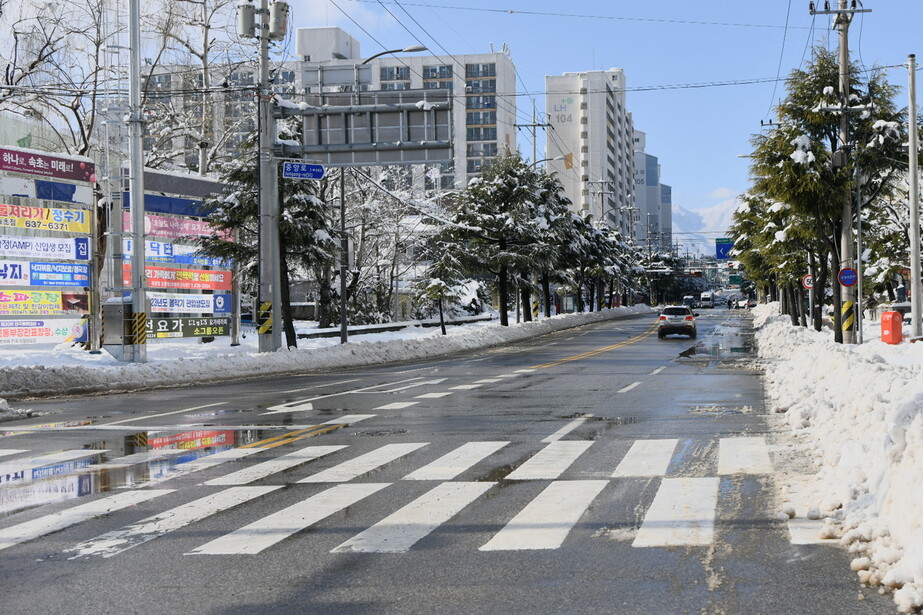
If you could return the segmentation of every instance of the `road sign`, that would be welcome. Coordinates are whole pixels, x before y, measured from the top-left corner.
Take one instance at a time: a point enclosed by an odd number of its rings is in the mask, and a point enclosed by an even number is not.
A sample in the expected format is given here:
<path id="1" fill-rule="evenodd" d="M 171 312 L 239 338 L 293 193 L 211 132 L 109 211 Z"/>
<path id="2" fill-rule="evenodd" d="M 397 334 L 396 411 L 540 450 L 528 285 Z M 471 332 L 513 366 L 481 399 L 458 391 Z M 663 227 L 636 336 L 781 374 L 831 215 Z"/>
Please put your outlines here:
<path id="1" fill-rule="evenodd" d="M 814 280 L 813 275 L 809 274 L 802 277 L 802 284 L 805 289 L 814 289 Z"/>
<path id="2" fill-rule="evenodd" d="M 322 179 L 325 174 L 325 169 L 324 165 L 295 162 L 283 162 L 283 178 L 294 179 L 311 179 L 315 180 Z"/>
<path id="3" fill-rule="evenodd" d="M 844 268 L 840 270 L 838 275 L 838 279 L 841 285 L 849 287 L 856 285 L 858 279 L 858 275 L 856 270 L 851 268 Z"/>
<path id="4" fill-rule="evenodd" d="M 715 240 L 716 246 L 716 259 L 728 259 L 734 243 L 732 239 L 728 238 L 718 238 Z"/>

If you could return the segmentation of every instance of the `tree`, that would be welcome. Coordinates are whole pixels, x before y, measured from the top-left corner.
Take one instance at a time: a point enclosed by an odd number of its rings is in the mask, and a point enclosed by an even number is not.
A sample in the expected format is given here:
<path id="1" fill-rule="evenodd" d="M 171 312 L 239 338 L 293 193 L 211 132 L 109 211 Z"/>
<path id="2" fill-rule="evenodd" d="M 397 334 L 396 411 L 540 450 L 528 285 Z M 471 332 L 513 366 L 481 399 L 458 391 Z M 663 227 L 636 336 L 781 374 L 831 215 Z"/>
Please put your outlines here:
<path id="1" fill-rule="evenodd" d="M 333 231 L 326 213 L 326 203 L 323 197 L 326 185 L 320 182 L 280 179 L 279 186 L 280 219 L 279 223 L 283 326 L 288 348 L 297 346 L 292 316 L 289 290 L 292 275 L 297 272 L 311 271 L 319 267 L 331 267 L 338 255 L 337 233 Z M 243 288 L 255 288 L 258 277 L 259 197 L 256 134 L 245 143 L 245 151 L 249 154 L 220 166 L 222 180 L 227 188 L 223 194 L 206 201 L 206 207 L 211 209 L 208 219 L 217 232 L 199 241 L 204 254 L 235 261 L 244 280 Z M 282 124 L 279 138 L 292 138 L 296 135 L 289 125 Z M 228 238 L 228 233 L 233 233 L 235 238 Z"/>
<path id="2" fill-rule="evenodd" d="M 414 284 L 414 295 L 417 301 L 424 305 L 434 305 L 438 312 L 442 336 L 447 334 L 444 315 L 446 306 L 459 301 L 463 294 L 462 283 L 464 279 L 461 263 L 455 252 L 450 232 L 444 231 L 431 238 L 426 247 L 426 256 L 430 259 L 424 273 Z"/>

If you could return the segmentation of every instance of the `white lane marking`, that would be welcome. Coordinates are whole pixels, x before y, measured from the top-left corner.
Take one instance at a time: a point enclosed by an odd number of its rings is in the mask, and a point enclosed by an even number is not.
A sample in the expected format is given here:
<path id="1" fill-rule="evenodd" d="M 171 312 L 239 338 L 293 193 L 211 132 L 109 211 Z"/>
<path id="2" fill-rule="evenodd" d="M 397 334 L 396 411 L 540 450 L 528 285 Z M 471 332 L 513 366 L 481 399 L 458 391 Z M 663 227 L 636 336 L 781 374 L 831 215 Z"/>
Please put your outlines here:
<path id="1" fill-rule="evenodd" d="M 296 393 L 323 387 L 326 386 L 335 386 L 355 382 L 361 380 L 357 378 L 356 379 L 352 379 L 329 383 L 320 383 L 307 387 L 279 392 L 285 394 L 289 394 Z"/>
<path id="2" fill-rule="evenodd" d="M 447 482 L 439 485 L 415 500 L 364 531 L 334 548 L 331 552 L 395 553 L 406 552 L 417 542 L 428 535 L 440 525 L 450 519 L 496 484 L 489 482 Z"/>
<path id="3" fill-rule="evenodd" d="M 510 442 L 496 441 L 488 441 L 484 442 L 470 442 L 463 445 L 427 465 L 420 468 L 404 477 L 404 480 L 451 480 L 475 464 L 506 446 Z"/>
<path id="4" fill-rule="evenodd" d="M 488 542 L 478 549 L 482 551 L 556 549 L 560 547 L 573 527 L 579 520 L 591 503 L 608 484 L 607 480 L 554 481 L 518 514 Z"/>
<path id="5" fill-rule="evenodd" d="M 387 390 L 379 391 L 375 392 L 378 394 L 391 393 L 403 392 L 402 391 L 422 386 L 435 385 L 440 384 L 446 380 L 446 378 L 440 378 L 438 379 L 426 380 L 421 382 L 417 382 L 407 385 Z"/>
<path id="6" fill-rule="evenodd" d="M 320 424 L 323 425 L 351 424 L 356 423 L 372 418 L 378 415 L 372 414 L 356 414 L 354 415 L 345 415 L 337 419 L 333 419 Z"/>
<path id="7" fill-rule="evenodd" d="M 233 487 L 166 511 L 87 541 L 65 550 L 66 553 L 75 553 L 69 559 L 93 556 L 111 557 L 193 523 L 281 488 L 281 486 Z"/>
<path id="8" fill-rule="evenodd" d="M 391 383 L 385 383 L 334 393 L 326 394 L 273 406 L 267 408 L 267 412 L 261 413 L 260 416 L 289 412 L 294 411 L 290 408 L 309 404 L 310 402 L 333 397 L 363 392 L 380 388 L 386 386 L 390 386 L 422 379 L 422 377 L 414 377 Z"/>
<path id="9" fill-rule="evenodd" d="M 659 489 L 632 544 L 633 547 L 661 547 L 691 545 L 709 545 L 713 542 L 714 524 L 720 478 L 716 477 L 705 478 L 664 478 Z"/>
<path id="10" fill-rule="evenodd" d="M 635 382 L 623 388 L 618 390 L 617 393 L 626 393 L 632 390 L 641 384 L 641 382 Z"/>
<path id="11" fill-rule="evenodd" d="M 449 387 L 453 390 L 471 390 L 479 388 L 483 385 L 480 384 L 466 384 L 460 385 Z"/>
<path id="12" fill-rule="evenodd" d="M 188 475 L 203 470 L 211 468 L 224 463 L 242 458 L 259 452 L 260 448 L 255 447 L 246 449 L 239 448 L 222 451 L 218 453 L 204 457 L 198 458 L 189 462 L 170 467 L 164 474 L 153 476 L 146 484 L 158 484 L 179 477 Z"/>
<path id="13" fill-rule="evenodd" d="M 98 469 L 106 468 L 110 469 L 127 467 L 167 458 L 188 452 L 186 450 L 180 449 L 159 449 L 130 455 L 113 459 L 107 462 L 93 466 L 93 470 Z"/>
<path id="14" fill-rule="evenodd" d="M 636 440 L 611 476 L 614 478 L 619 477 L 641 477 L 664 476 L 671 460 L 679 439 L 655 439 L 653 440 Z"/>
<path id="15" fill-rule="evenodd" d="M 510 373 L 506 374 L 502 374 L 495 377 L 502 379 L 513 378 L 518 377 L 518 373 Z"/>
<path id="16" fill-rule="evenodd" d="M 25 453 L 30 452 L 26 449 L 0 449 L 0 457 L 18 454 L 21 453 Z"/>
<path id="17" fill-rule="evenodd" d="M 515 374 L 516 373 L 524 374 L 528 373 L 532 373 L 538 370 L 530 368 L 526 369 L 522 369 L 516 370 Z"/>
<path id="18" fill-rule="evenodd" d="M 373 410 L 377 411 L 390 410 L 398 410 L 413 406 L 418 404 L 420 402 L 410 401 L 405 402 L 395 402 L 374 408 Z"/>
<path id="19" fill-rule="evenodd" d="M 826 524 L 823 519 L 807 519 L 808 507 L 802 503 L 811 499 L 804 495 L 801 487 L 796 484 L 788 486 L 788 500 L 795 509 L 795 517 L 788 520 L 787 525 L 791 544 L 798 545 L 823 544 L 837 544 L 837 538 L 823 538 L 821 533 Z"/>
<path id="20" fill-rule="evenodd" d="M 186 555 L 256 554 L 294 534 L 355 503 L 389 486 L 392 483 L 364 483 L 358 484 L 338 485 L 322 492 L 230 533 L 222 536 L 193 550 Z"/>
<path id="21" fill-rule="evenodd" d="M 298 481 L 300 483 L 346 482 L 374 470 L 379 467 L 411 453 L 427 445 L 429 443 L 402 443 L 400 444 L 388 444 L 370 452 Z"/>
<path id="22" fill-rule="evenodd" d="M 310 446 L 289 453 L 268 461 L 251 466 L 221 477 L 206 481 L 204 485 L 245 485 L 268 476 L 303 464 L 346 448 L 346 445 L 330 445 L 328 446 Z"/>
<path id="23" fill-rule="evenodd" d="M 144 415 L 107 423 L 104 425 L 116 425 L 143 420 L 176 414 L 185 413 L 221 405 L 224 405 L 228 402 L 216 402 L 214 403 L 173 411 L 150 415 Z"/>
<path id="24" fill-rule="evenodd" d="M 502 380 L 498 378 L 485 378 L 487 379 L 483 379 L 476 381 L 475 382 L 475 383 L 480 384 L 489 384 L 499 382 Z"/>
<path id="25" fill-rule="evenodd" d="M 649 375 L 656 375 L 660 373 L 664 370 L 665 370 L 666 366 L 662 366 L 653 370 Z"/>
<path id="26" fill-rule="evenodd" d="M 549 444 L 510 474 L 506 476 L 506 480 L 553 480 L 558 478 L 572 463 L 592 445 L 593 441 L 557 441 Z"/>
<path id="27" fill-rule="evenodd" d="M 108 452 L 108 449 L 77 449 L 73 450 L 68 450 L 27 459 L 16 460 L 12 460 L 0 467 L 0 471 L 7 467 L 11 467 L 11 464 L 22 465 L 35 468 L 40 468 L 45 466 L 57 464 L 102 454 Z"/>
<path id="28" fill-rule="evenodd" d="M 446 392 L 440 392 L 428 393 L 415 396 L 414 399 L 438 399 L 446 397 L 452 395 L 451 390 Z"/>
<path id="29" fill-rule="evenodd" d="M 24 542 L 61 530 L 86 520 L 108 514 L 172 492 L 173 488 L 160 490 L 144 490 L 123 492 L 56 513 L 51 514 L 26 522 L 5 528 L 0 531 L 0 550 Z"/>
<path id="30" fill-rule="evenodd" d="M 574 420 L 564 426 L 554 433 L 541 440 L 544 443 L 551 443 L 559 440 L 582 425 L 587 419 L 592 417 L 594 414 L 587 414 Z"/>
<path id="31" fill-rule="evenodd" d="M 718 475 L 743 474 L 770 474 L 774 471 L 764 437 L 734 437 L 732 438 L 721 438 L 719 446 Z"/>

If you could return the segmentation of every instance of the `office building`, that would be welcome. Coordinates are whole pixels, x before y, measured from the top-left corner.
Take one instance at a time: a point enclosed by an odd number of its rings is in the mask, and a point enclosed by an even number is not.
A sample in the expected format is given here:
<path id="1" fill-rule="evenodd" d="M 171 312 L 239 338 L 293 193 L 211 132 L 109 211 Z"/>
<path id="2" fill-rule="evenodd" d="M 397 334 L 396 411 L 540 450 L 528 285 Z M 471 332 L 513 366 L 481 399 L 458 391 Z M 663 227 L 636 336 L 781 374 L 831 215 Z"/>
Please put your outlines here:
<path id="1" fill-rule="evenodd" d="M 646 152 L 646 136 L 644 132 L 635 131 L 633 140 L 635 165 L 634 177 L 635 191 L 634 195 L 637 215 L 634 231 L 635 240 L 638 245 L 649 250 L 655 250 L 669 251 L 672 243 L 672 188 L 661 183 L 661 167 L 657 157 Z"/>

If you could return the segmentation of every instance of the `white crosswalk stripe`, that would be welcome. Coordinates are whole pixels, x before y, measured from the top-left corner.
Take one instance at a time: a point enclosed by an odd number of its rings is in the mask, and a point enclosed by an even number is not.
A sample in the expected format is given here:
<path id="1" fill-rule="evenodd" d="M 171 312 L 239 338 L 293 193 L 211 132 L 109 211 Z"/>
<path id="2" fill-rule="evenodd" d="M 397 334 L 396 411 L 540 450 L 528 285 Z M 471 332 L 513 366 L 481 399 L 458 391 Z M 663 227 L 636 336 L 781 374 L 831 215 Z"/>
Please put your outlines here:
<path id="1" fill-rule="evenodd" d="M 573 527 L 600 492 L 608 485 L 608 480 L 590 480 L 588 481 L 555 481 L 549 486 L 517 515 L 486 544 L 480 547 L 481 551 L 556 549 L 561 546 Z"/>
<path id="2" fill-rule="evenodd" d="M 379 467 L 411 453 L 427 445 L 427 443 L 406 443 L 404 444 L 389 444 L 336 466 L 298 481 L 300 483 L 346 482 L 374 470 Z"/>
<path id="3" fill-rule="evenodd" d="M 332 552 L 353 552 L 396 553 L 408 551 L 411 547 L 438 527 L 449 520 L 496 484 L 488 482 L 447 482 L 439 485 L 411 503 L 354 537 L 335 548 Z"/>
<path id="4" fill-rule="evenodd" d="M 59 531 L 87 520 L 111 513 L 172 492 L 174 489 L 162 489 L 158 490 L 140 490 L 123 492 L 103 498 L 63 511 L 43 516 L 37 519 L 8 527 L 0 530 L 0 550 L 24 542 Z"/>
<path id="5" fill-rule="evenodd" d="M 639 477 L 664 476 L 671 460 L 678 443 L 678 439 L 658 439 L 656 440 L 638 440 L 634 442 L 626 455 L 617 467 L 611 477 Z"/>
<path id="6" fill-rule="evenodd" d="M 224 554 L 256 554 L 294 534 L 355 503 L 389 486 L 391 483 L 364 483 L 356 484 L 338 485 L 221 537 L 193 550 L 189 554 L 219 555 Z"/>
<path id="7" fill-rule="evenodd" d="M 714 519 L 716 513 L 719 481 L 717 477 L 706 478 L 664 478 L 632 545 L 634 547 L 659 547 L 701 545 L 710 545 L 713 539 Z"/>
<path id="8" fill-rule="evenodd" d="M 718 475 L 744 474 L 771 474 L 773 469 L 764 437 L 734 437 L 732 438 L 721 438 L 719 446 Z"/>
<path id="9" fill-rule="evenodd" d="M 224 476 L 206 481 L 204 485 L 244 485 L 277 473 L 303 464 L 346 448 L 346 445 L 333 445 L 331 446 L 311 446 L 294 451 L 276 458 L 232 473 Z"/>
<path id="10" fill-rule="evenodd" d="M 570 465 L 592 445 L 593 441 L 557 441 L 551 443 L 507 476 L 507 480 L 540 480 L 544 479 L 551 480 L 557 479 Z"/>
<path id="11" fill-rule="evenodd" d="M 257 487 L 233 487 L 142 520 L 125 528 L 104 534 L 94 539 L 81 543 L 65 552 L 74 553 L 71 559 L 92 556 L 111 557 L 134 547 L 208 517 L 281 488 L 281 486 L 261 486 Z"/>
<path id="12" fill-rule="evenodd" d="M 499 441 L 495 442 L 470 442 L 463 445 L 433 462 L 405 476 L 403 480 L 451 480 L 475 464 L 509 444 L 509 442 Z"/>
<path id="13" fill-rule="evenodd" d="M 28 450 L 16 449 L 0 449 L 0 457 L 8 456 L 28 452 Z"/>

